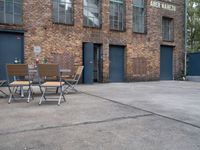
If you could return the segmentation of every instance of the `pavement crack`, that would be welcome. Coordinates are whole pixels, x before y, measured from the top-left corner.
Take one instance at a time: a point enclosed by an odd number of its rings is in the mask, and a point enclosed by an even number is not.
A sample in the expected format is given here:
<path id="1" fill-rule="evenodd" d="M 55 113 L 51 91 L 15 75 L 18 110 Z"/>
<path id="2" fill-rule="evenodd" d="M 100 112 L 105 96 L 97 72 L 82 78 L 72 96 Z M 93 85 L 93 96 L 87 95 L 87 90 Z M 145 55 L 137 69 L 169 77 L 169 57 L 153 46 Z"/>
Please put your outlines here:
<path id="1" fill-rule="evenodd" d="M 100 99 L 101 99 L 117 104 L 128 107 L 138 110 L 149 113 L 150 114 L 158 116 L 163 118 L 167 118 L 167 119 L 171 120 L 187 125 L 200 129 L 200 126 L 198 125 L 197 125 L 184 121 L 174 118 L 160 114 L 147 110 L 134 106 L 126 104 L 110 99 L 96 95 L 92 94 L 82 91 L 81 91 L 82 93 L 90 96 L 96 97 Z"/>
<path id="2" fill-rule="evenodd" d="M 135 119 L 145 117 L 151 116 L 154 114 L 149 114 L 150 113 L 146 114 L 133 116 L 126 116 L 113 118 L 105 119 L 106 120 L 90 121 L 83 122 L 72 124 L 65 124 L 54 126 L 52 126 L 40 127 L 32 129 L 27 129 L 23 130 L 13 131 L 8 132 L 0 133 L 0 136 L 2 136 L 14 134 L 29 132 L 36 131 L 41 131 L 45 130 L 54 129 L 64 128 L 73 127 L 87 125 L 98 124 L 111 122 L 124 120 L 131 119 Z"/>

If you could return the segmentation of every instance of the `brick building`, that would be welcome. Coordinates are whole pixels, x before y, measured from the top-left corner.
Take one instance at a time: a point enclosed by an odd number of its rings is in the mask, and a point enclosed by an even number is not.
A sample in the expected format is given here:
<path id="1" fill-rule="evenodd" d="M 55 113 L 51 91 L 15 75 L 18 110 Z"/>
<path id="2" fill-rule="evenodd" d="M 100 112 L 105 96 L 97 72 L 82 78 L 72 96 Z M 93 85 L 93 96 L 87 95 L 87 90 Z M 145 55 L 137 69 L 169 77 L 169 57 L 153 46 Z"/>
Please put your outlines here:
<path id="1" fill-rule="evenodd" d="M 184 9 L 185 5 L 183 0 L 0 0 L 0 60 L 1 78 L 5 78 L 5 63 L 13 62 L 16 57 L 29 64 L 34 64 L 36 56 L 41 60 L 47 58 L 49 62 L 53 62 L 56 54 L 63 58 L 59 60 L 67 62 L 67 67 L 73 70 L 79 65 L 85 65 L 84 76 L 84 82 L 89 83 L 94 81 L 101 82 L 113 82 L 124 81 L 147 80 L 173 79 L 181 75 L 183 69 L 184 45 Z M 64 58 L 66 54 L 66 61 Z M 38 55 L 35 54 L 37 51 Z"/>

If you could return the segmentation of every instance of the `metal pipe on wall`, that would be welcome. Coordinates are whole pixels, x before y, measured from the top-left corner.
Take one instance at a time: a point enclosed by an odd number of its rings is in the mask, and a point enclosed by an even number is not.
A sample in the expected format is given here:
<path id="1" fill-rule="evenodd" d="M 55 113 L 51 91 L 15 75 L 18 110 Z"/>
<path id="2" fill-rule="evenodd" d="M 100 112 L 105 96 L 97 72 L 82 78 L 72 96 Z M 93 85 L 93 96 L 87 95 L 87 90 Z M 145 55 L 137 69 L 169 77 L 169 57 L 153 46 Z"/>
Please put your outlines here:
<path id="1" fill-rule="evenodd" d="M 187 73 L 187 7 L 188 5 L 187 0 L 185 0 L 185 37 L 184 52 L 184 77 L 186 77 Z"/>

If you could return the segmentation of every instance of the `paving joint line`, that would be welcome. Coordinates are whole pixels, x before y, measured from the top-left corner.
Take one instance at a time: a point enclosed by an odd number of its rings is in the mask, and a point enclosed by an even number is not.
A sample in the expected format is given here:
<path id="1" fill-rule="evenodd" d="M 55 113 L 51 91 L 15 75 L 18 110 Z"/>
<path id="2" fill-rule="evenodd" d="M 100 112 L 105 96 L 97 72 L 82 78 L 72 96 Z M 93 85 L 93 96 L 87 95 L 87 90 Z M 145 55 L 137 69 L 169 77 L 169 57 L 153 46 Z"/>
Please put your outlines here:
<path id="1" fill-rule="evenodd" d="M 111 122 L 125 120 L 131 119 L 135 119 L 145 117 L 152 116 L 155 114 L 149 114 L 151 113 L 146 114 L 133 116 L 129 116 L 119 117 L 102 120 L 96 121 L 89 121 L 83 122 L 72 124 L 65 124 L 54 126 L 41 127 L 32 129 L 28 129 L 16 131 L 12 131 L 8 132 L 0 133 L 0 136 L 10 135 L 14 134 L 23 133 L 35 131 L 41 131 L 45 130 L 54 129 L 64 128 L 73 127 L 87 125 L 98 124 Z"/>
<path id="2" fill-rule="evenodd" d="M 167 119 L 171 120 L 184 124 L 200 129 L 200 126 L 187 122 L 177 119 L 167 116 L 160 114 L 147 110 L 134 106 L 122 103 L 111 99 L 96 95 L 92 94 L 82 91 L 79 92 L 83 92 L 81 93 L 88 95 L 102 99 L 109 101 L 113 103 L 118 104 L 124 106 L 125 106 L 139 110 L 150 113 L 151 114 L 159 116 L 163 118 L 167 118 Z"/>

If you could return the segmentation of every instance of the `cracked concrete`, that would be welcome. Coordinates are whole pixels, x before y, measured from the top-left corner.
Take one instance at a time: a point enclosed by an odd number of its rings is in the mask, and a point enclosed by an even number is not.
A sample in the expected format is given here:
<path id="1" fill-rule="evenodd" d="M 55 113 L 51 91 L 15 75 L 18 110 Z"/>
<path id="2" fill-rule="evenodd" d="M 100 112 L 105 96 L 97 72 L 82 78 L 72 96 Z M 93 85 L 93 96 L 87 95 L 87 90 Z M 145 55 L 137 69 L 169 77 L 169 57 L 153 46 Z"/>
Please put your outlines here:
<path id="1" fill-rule="evenodd" d="M 81 150 L 134 150 L 132 149 L 142 150 L 200 150 L 200 104 L 198 92 L 200 89 L 200 83 L 190 82 L 180 82 L 171 81 L 167 82 L 148 82 L 107 84 L 79 85 L 78 89 L 84 93 L 70 94 L 66 95 L 67 102 L 58 106 L 53 102 L 38 106 L 39 97 L 37 95 L 34 100 L 28 104 L 24 101 L 14 102 L 7 105 L 7 99 L 3 98 L 0 99 L 0 150 Z M 38 91 L 37 86 L 33 90 Z"/>

